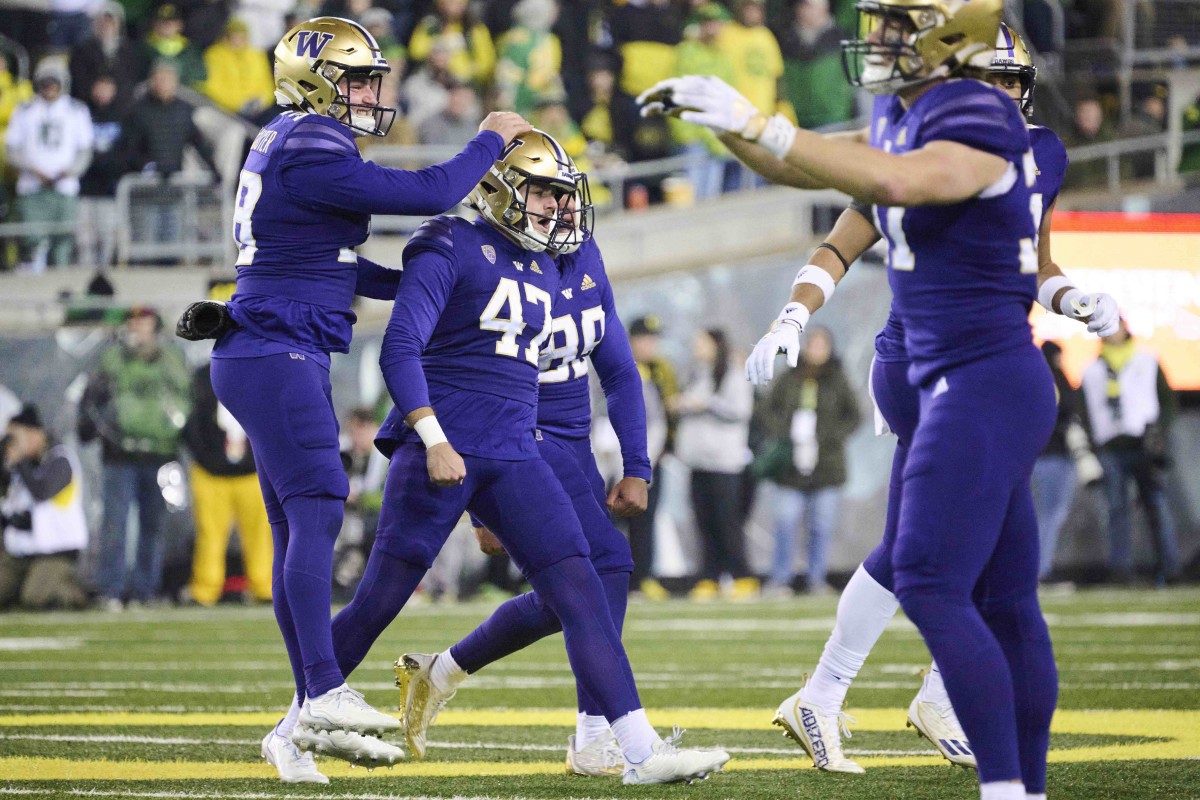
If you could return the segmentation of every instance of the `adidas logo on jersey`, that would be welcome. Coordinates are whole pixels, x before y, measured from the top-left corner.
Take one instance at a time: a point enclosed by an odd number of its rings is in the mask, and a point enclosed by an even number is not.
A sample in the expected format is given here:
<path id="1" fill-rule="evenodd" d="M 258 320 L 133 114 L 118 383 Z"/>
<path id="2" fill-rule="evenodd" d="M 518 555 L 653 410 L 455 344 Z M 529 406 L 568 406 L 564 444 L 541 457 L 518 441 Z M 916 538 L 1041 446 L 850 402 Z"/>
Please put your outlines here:
<path id="1" fill-rule="evenodd" d="M 543 273 L 539 266 L 536 262 L 531 262 L 530 266 L 530 270 L 535 273 L 539 274 L 543 274 Z"/>
<path id="2" fill-rule="evenodd" d="M 582 280 L 581 287 L 580 285 L 581 290 L 587 290 L 595 288 L 596 284 L 590 276 L 585 273 Z"/>

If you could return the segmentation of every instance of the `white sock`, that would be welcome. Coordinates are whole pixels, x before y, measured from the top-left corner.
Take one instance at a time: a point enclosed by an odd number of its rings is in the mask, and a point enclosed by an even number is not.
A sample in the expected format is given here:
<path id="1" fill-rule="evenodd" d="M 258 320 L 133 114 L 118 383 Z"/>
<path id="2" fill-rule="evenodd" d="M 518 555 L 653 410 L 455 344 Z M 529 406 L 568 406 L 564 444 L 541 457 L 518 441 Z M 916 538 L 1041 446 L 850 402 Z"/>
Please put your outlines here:
<path id="1" fill-rule="evenodd" d="M 300 710 L 300 704 L 297 696 L 294 695 L 292 702 L 284 718 L 281 720 L 276 729 L 278 733 L 286 738 L 290 738 L 298 721 Z"/>
<path id="2" fill-rule="evenodd" d="M 644 709 L 639 708 L 631 712 L 611 723 L 611 728 L 622 750 L 626 763 L 639 764 L 651 755 L 653 745 L 661 739 L 649 722 Z"/>
<path id="3" fill-rule="evenodd" d="M 934 661 L 926 675 L 919 693 L 919 697 L 921 701 L 933 703 L 937 705 L 946 705 L 950 703 L 940 671 Z"/>
<path id="4" fill-rule="evenodd" d="M 1027 800 L 1023 784 L 1018 781 L 997 781 L 980 784 L 981 800 Z"/>
<path id="5" fill-rule="evenodd" d="M 575 739 L 575 747 L 576 751 L 582 750 L 595 740 L 606 737 L 610 729 L 608 722 L 603 716 L 590 715 L 583 712 L 578 712 Z"/>
<path id="6" fill-rule="evenodd" d="M 449 648 L 438 655 L 431 669 L 431 680 L 436 689 L 441 692 L 448 692 L 455 691 L 459 686 L 468 677 L 468 673 L 459 666 L 451 654 Z"/>
<path id="7" fill-rule="evenodd" d="M 1024 800 L 1047 800 L 1047 797 L 1046 793 L 1036 794 L 1031 794 L 1027 793 Z"/>
<path id="8" fill-rule="evenodd" d="M 307 701 L 313 702 L 318 701 L 322 698 L 349 688 L 348 684 L 344 683 L 336 687 L 335 687 L 324 693 L 315 697 L 309 697 Z"/>
<path id="9" fill-rule="evenodd" d="M 883 587 L 860 565 L 843 591 L 838 604 L 835 627 L 828 640 L 817 666 L 806 685 L 800 691 L 802 700 L 825 710 L 834 711 L 841 709 L 847 692 L 870 652 L 899 608 L 899 604 L 894 595 Z"/>

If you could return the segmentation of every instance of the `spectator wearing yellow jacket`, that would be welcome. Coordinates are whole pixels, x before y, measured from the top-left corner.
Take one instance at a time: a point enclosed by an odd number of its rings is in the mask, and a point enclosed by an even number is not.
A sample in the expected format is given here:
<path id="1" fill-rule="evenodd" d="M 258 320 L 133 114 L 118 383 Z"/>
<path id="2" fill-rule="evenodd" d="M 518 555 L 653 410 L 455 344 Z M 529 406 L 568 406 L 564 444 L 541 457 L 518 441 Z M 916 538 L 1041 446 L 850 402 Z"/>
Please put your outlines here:
<path id="1" fill-rule="evenodd" d="M 208 78 L 200 86 L 201 91 L 226 112 L 253 117 L 272 104 L 274 96 L 274 82 L 267 54 L 250 43 L 248 25 L 243 21 L 234 17 L 226 24 L 223 37 L 204 52 L 204 62 Z"/>
<path id="2" fill-rule="evenodd" d="M 487 27 L 474 16 L 468 7 L 467 0 L 436 0 L 434 13 L 427 15 L 417 24 L 409 43 L 409 60 L 415 63 L 424 62 L 429 56 L 435 45 L 441 45 L 449 51 L 448 71 L 458 80 L 470 82 L 481 88 L 488 86 L 491 82 L 496 62 L 495 46 Z"/>

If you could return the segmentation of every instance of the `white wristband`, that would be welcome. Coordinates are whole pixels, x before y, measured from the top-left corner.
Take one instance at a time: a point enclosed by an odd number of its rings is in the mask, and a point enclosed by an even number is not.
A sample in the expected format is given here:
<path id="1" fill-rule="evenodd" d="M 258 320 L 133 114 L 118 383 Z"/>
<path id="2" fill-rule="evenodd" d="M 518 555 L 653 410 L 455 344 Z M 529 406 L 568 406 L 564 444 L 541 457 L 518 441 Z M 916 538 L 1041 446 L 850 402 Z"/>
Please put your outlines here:
<path id="1" fill-rule="evenodd" d="M 797 134 L 797 129 L 788 119 L 781 114 L 776 114 L 769 118 L 764 128 L 756 141 L 760 145 L 768 150 L 779 159 L 785 159 L 792 146 Z"/>
<path id="2" fill-rule="evenodd" d="M 1068 288 L 1074 288 L 1072 282 L 1064 276 L 1054 276 L 1043 282 L 1039 288 L 1037 300 L 1046 310 L 1055 313 L 1063 313 L 1054 309 L 1053 304 L 1054 297 L 1061 289 Z M 1061 308 L 1068 308 L 1067 303 L 1063 302 L 1059 304 Z"/>
<path id="3" fill-rule="evenodd" d="M 430 415 L 417 420 L 412 427 L 419 436 L 427 449 L 439 444 L 448 442 L 448 441 L 435 415 Z"/>
<path id="4" fill-rule="evenodd" d="M 811 313 L 802 303 L 792 302 L 784 306 L 780 314 L 776 320 L 776 325 L 786 322 L 795 325 L 802 333 L 810 320 Z"/>
<path id="5" fill-rule="evenodd" d="M 793 283 L 793 287 L 802 284 L 809 284 L 818 287 L 823 295 L 823 302 L 827 303 L 833 295 L 837 285 L 833 278 L 827 271 L 820 267 L 812 264 L 808 264 L 800 269 Z"/>

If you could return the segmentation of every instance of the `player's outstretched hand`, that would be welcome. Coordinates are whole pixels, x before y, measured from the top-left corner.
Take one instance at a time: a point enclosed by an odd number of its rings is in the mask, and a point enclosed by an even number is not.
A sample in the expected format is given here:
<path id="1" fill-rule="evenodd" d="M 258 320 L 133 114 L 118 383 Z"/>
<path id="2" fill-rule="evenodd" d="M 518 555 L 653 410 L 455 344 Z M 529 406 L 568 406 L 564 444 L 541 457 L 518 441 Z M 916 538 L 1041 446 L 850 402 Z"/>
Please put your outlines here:
<path id="1" fill-rule="evenodd" d="M 480 550 L 485 554 L 490 556 L 506 554 L 506 552 L 503 546 L 495 535 L 486 527 L 479 526 L 473 528 Z"/>
<path id="2" fill-rule="evenodd" d="M 760 386 L 770 382 L 774 376 L 776 356 L 781 352 L 785 354 L 789 367 L 796 367 L 801 350 L 800 341 L 801 328 L 789 321 L 777 321 L 769 332 L 762 337 L 754 347 L 746 362 L 746 377 L 753 385 Z"/>
<path id="3" fill-rule="evenodd" d="M 1087 324 L 1088 331 L 1103 337 L 1111 335 L 1118 331 L 1120 319 L 1119 308 L 1114 298 L 1106 293 L 1092 293 L 1071 302 L 1068 315 Z"/>
<path id="4" fill-rule="evenodd" d="M 507 145 L 519 134 L 531 130 L 534 126 L 517 113 L 513 112 L 490 112 L 478 127 L 480 132 L 487 130 L 493 131 L 501 135 Z"/>
<path id="5" fill-rule="evenodd" d="M 635 516 L 644 512 L 648 506 L 648 484 L 644 479 L 633 477 L 624 477 L 613 487 L 608 496 L 606 503 L 609 510 L 618 517 L 626 517 Z"/>
<path id="6" fill-rule="evenodd" d="M 179 318 L 176 328 L 176 336 L 191 341 L 219 338 L 222 334 L 236 326 L 224 302 L 204 300 L 191 303 Z"/>
<path id="7" fill-rule="evenodd" d="M 427 449 L 427 468 L 431 481 L 438 486 L 452 486 L 461 485 L 466 475 L 465 463 L 462 458 L 448 442 L 442 442 Z"/>
<path id="8" fill-rule="evenodd" d="M 759 113 L 752 103 L 721 79 L 714 76 L 690 75 L 661 81 L 640 95 L 637 101 L 642 107 L 642 116 L 662 114 L 676 116 L 685 121 L 709 127 L 718 133 L 732 133 L 743 136 L 752 119 Z"/>

